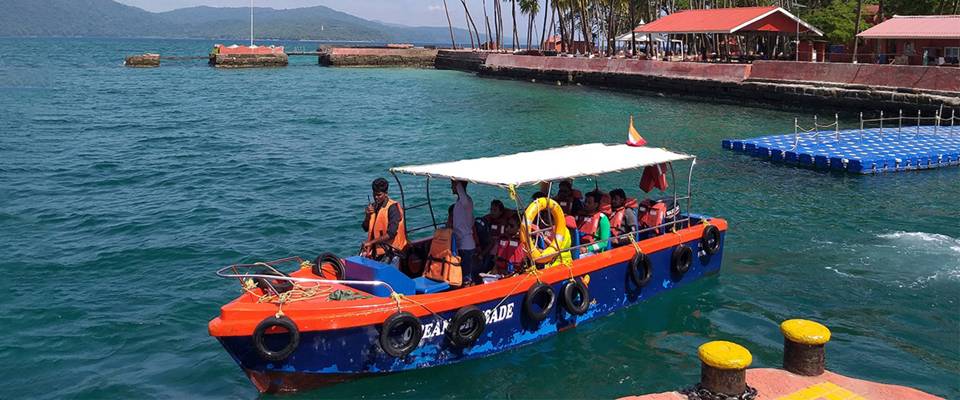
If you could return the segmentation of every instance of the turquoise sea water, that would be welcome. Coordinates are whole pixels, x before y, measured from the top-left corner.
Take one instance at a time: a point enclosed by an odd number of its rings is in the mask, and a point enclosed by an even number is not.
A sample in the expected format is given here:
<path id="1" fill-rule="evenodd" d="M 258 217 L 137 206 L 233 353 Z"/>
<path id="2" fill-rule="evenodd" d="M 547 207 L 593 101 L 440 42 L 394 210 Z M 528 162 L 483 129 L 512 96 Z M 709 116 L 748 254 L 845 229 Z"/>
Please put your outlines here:
<path id="1" fill-rule="evenodd" d="M 676 389 L 698 381 L 697 346 L 711 339 L 733 340 L 751 349 L 757 367 L 778 367 L 782 355 L 778 322 L 795 316 L 817 319 L 832 328 L 835 337 L 828 347 L 828 368 L 846 375 L 915 387 L 950 398 L 960 398 L 960 168 L 871 176 L 843 176 L 777 166 L 721 150 L 720 139 L 788 132 L 799 112 L 715 104 L 578 87 L 483 79 L 461 72 L 377 69 L 324 69 L 312 59 L 299 59 L 286 69 L 221 71 L 197 61 L 170 63 L 152 71 L 122 68 L 123 56 L 154 50 L 169 55 L 204 55 L 213 41 L 37 39 L 0 39 L 0 265 L 5 273 L 0 298 L 0 398 L 254 398 L 258 394 L 218 343 L 207 335 L 206 324 L 239 291 L 235 283 L 214 278 L 213 270 L 229 263 L 299 255 L 312 258 L 325 249 L 349 255 L 363 237 L 358 228 L 370 181 L 393 166 L 597 141 L 622 142 L 628 113 L 652 144 L 697 155 L 694 210 L 727 218 L 731 225 L 721 274 L 525 348 L 474 362 L 351 382 L 294 398 L 568 398 L 603 398 Z M 633 176 L 618 174 L 599 183 L 636 190 Z M 441 185 L 436 191 L 440 213 L 452 199 Z M 474 196 L 479 205 L 502 193 L 478 189 Z"/>

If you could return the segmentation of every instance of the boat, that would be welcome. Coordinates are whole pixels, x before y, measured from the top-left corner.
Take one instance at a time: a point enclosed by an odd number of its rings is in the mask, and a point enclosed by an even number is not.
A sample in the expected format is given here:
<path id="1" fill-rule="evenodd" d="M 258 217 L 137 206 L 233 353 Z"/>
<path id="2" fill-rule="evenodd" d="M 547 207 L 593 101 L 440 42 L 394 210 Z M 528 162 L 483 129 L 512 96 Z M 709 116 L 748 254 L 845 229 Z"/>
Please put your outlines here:
<path id="1" fill-rule="evenodd" d="M 411 249 L 435 248 L 433 236 L 443 228 L 437 223 L 429 188 L 431 180 L 453 180 L 499 188 L 515 202 L 522 224 L 520 230 L 524 260 L 510 273 L 488 283 L 457 288 L 447 282 L 413 274 L 410 264 L 400 269 L 359 256 L 341 257 L 326 253 L 312 261 L 296 257 L 268 262 L 230 265 L 217 271 L 218 276 L 241 282 L 242 295 L 222 307 L 219 315 L 208 323 L 209 331 L 222 345 L 261 393 L 296 392 L 364 377 L 446 365 L 493 355 L 536 342 L 720 271 L 727 221 L 691 212 L 694 157 L 660 148 L 594 143 L 498 156 L 389 169 L 400 190 L 399 205 L 404 208 L 406 221 L 425 221 L 424 227 L 404 229 L 410 238 L 419 233 L 427 237 L 411 241 Z M 646 202 L 668 210 L 655 225 L 614 237 L 622 245 L 594 253 L 582 251 L 590 244 L 579 242 L 578 228 L 569 229 L 557 202 L 549 197 L 558 181 L 653 169 L 672 179 L 672 190 L 656 192 L 664 197 Z M 410 205 L 401 181 L 426 179 L 426 202 Z M 528 205 L 517 192 L 539 186 L 548 191 Z M 685 181 L 676 182 L 677 169 L 688 174 Z M 685 192 L 677 187 L 685 183 Z"/>

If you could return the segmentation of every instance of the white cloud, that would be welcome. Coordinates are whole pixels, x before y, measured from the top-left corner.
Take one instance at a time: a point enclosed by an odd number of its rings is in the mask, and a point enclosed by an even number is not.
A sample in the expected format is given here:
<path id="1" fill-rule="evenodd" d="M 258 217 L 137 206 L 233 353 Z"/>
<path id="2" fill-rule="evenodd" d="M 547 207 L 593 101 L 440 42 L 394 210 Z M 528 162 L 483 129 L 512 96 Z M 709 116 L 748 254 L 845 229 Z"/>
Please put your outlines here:
<path id="1" fill-rule="evenodd" d="M 431 5 L 427 7 L 427 10 L 431 12 L 435 12 L 442 11 L 443 9 L 443 7 L 439 5 Z"/>

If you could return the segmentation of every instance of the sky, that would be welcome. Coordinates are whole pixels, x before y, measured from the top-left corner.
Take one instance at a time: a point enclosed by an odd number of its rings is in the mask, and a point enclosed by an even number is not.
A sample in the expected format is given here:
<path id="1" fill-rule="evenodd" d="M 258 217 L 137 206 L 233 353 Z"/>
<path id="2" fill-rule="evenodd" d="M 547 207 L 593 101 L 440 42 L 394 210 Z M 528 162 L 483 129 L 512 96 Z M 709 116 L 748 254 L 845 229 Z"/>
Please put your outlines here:
<path id="1" fill-rule="evenodd" d="M 255 0 L 255 6 L 280 9 L 305 7 L 322 5 L 366 19 L 413 26 L 447 26 L 447 21 L 444 12 L 442 0 Z M 122 3 L 138 7 L 155 12 L 202 5 L 221 7 L 248 7 L 251 0 L 116 0 Z M 467 24 L 460 0 L 446 0 L 455 26 L 463 27 Z M 483 11 L 481 0 L 467 0 L 475 24 L 482 30 Z M 486 0 L 488 8 L 496 0 Z M 526 29 L 526 24 L 521 23 L 521 29 Z M 508 15 L 509 6 L 503 10 Z M 538 26 L 542 22 L 542 13 Z"/>

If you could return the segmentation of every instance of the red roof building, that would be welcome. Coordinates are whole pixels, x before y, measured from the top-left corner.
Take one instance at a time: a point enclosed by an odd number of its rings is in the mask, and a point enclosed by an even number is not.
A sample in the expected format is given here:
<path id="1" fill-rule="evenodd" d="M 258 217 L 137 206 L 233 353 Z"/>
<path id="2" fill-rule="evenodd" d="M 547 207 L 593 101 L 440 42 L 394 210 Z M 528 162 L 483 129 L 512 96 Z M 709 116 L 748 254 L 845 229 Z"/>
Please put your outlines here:
<path id="1" fill-rule="evenodd" d="M 867 52 L 872 51 L 873 58 L 876 62 L 886 64 L 891 63 L 917 65 L 957 65 L 960 58 L 960 15 L 938 15 L 934 16 L 896 16 L 866 30 L 856 36 L 867 41 L 863 47 Z"/>
<path id="2" fill-rule="evenodd" d="M 822 36 L 822 32 L 780 7 L 774 6 L 750 7 L 684 10 L 668 15 L 634 29 L 637 33 L 654 34 L 683 35 L 683 41 L 688 41 L 686 35 L 694 35 L 693 40 L 689 40 L 691 47 L 695 44 L 701 47 L 696 49 L 700 60 L 736 59 L 741 60 L 785 58 L 799 60 L 802 53 L 805 61 L 822 61 L 825 50 L 825 42 L 814 43 L 808 40 L 800 42 L 799 46 L 793 45 L 800 34 L 807 36 Z M 775 40 L 778 35 L 787 38 Z M 683 48 L 690 48 L 685 43 Z"/>
<path id="3" fill-rule="evenodd" d="M 647 33 L 692 34 L 731 34 L 753 32 L 787 33 L 791 34 L 802 33 L 811 33 L 817 36 L 822 36 L 822 32 L 783 9 L 775 6 L 753 7 L 710 9 L 687 10 L 674 13 L 663 17 L 635 29 L 636 32 Z"/>

